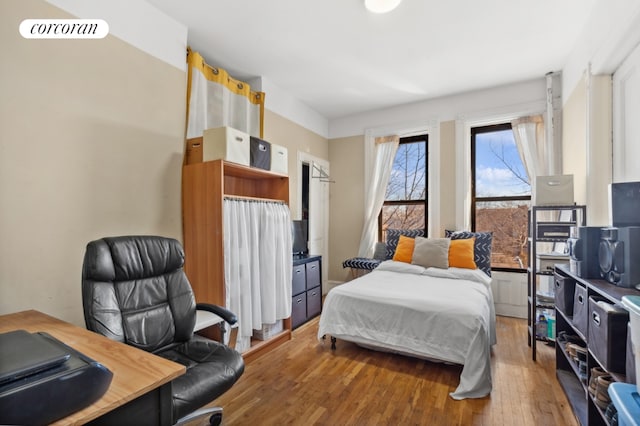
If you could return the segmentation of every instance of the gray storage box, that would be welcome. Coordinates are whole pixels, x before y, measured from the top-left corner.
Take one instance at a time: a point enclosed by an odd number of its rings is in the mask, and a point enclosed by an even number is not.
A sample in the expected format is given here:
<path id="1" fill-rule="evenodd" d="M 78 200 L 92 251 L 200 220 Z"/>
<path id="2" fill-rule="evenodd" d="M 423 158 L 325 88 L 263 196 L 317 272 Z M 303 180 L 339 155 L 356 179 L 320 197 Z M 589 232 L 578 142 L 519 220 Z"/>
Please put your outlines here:
<path id="1" fill-rule="evenodd" d="M 575 285 L 573 305 L 573 316 L 572 321 L 575 328 L 581 333 L 583 338 L 587 336 L 588 324 L 589 307 L 586 288 L 580 285 Z"/>
<path id="2" fill-rule="evenodd" d="M 271 147 L 270 143 L 266 141 L 256 137 L 250 136 L 250 166 L 267 170 L 271 170 Z"/>
<path id="3" fill-rule="evenodd" d="M 575 281 L 571 278 L 555 274 L 554 279 L 555 288 L 554 293 L 555 303 L 556 309 L 562 311 L 565 315 L 569 317 L 573 316 L 574 299 L 575 291 Z"/>
<path id="4" fill-rule="evenodd" d="M 596 360 L 608 371 L 623 374 L 625 373 L 626 361 L 627 325 L 629 321 L 629 313 L 625 309 L 615 306 L 607 301 L 593 296 L 589 298 L 589 316 L 588 335 L 589 347 Z"/>

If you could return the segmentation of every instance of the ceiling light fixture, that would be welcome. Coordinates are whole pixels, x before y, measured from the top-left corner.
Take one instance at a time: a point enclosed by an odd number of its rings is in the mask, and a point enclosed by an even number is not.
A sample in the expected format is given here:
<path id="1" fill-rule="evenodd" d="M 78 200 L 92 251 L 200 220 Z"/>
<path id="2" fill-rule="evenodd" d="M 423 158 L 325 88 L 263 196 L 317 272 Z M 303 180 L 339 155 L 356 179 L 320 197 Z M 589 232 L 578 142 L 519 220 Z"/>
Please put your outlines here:
<path id="1" fill-rule="evenodd" d="M 400 4 L 401 0 L 364 0 L 365 7 L 370 11 L 374 13 L 386 13 L 391 11 L 397 7 Z"/>

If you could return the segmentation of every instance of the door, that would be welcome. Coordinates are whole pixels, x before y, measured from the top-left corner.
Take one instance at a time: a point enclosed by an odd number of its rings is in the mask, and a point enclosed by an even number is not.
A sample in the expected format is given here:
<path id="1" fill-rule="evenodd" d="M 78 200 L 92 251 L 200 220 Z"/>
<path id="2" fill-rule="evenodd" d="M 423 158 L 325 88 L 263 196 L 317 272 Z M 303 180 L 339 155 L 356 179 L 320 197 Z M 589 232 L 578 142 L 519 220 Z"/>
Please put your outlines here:
<path id="1" fill-rule="evenodd" d="M 309 167 L 309 201 L 308 224 L 309 255 L 322 255 L 322 280 L 324 284 L 328 276 L 328 230 L 329 208 L 329 187 L 330 183 L 329 162 L 306 153 L 300 153 L 299 158 L 299 176 L 302 176 L 302 165 L 306 163 Z M 323 291 L 328 287 L 323 284 Z"/>

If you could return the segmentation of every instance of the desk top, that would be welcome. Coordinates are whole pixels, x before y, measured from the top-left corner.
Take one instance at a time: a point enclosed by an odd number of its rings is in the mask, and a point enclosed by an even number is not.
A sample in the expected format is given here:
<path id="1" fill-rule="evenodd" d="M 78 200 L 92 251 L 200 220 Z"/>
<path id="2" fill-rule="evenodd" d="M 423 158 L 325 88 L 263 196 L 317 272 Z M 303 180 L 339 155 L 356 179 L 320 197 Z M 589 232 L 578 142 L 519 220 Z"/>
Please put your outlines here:
<path id="1" fill-rule="evenodd" d="M 166 383 L 183 374 L 186 370 L 184 366 L 122 343 L 116 342 L 105 337 L 34 310 L 0 316 L 0 333 L 21 329 L 31 332 L 46 332 L 78 351 L 101 363 L 113 372 L 113 379 L 107 392 L 95 403 L 55 423 L 67 425 L 76 424 L 84 424 Z"/>

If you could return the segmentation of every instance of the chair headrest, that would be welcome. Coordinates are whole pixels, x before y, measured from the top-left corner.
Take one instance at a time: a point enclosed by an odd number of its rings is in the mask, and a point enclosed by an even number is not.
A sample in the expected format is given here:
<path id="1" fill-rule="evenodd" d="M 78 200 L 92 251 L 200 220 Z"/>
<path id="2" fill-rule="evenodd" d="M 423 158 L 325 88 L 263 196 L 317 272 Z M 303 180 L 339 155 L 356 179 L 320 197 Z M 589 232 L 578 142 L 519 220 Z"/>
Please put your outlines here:
<path id="1" fill-rule="evenodd" d="M 104 238 L 88 243 L 83 266 L 83 277 L 97 281 L 124 281 L 158 276 L 182 268 L 184 264 L 184 252 L 180 243 L 176 239 L 156 236 L 121 236 Z"/>

